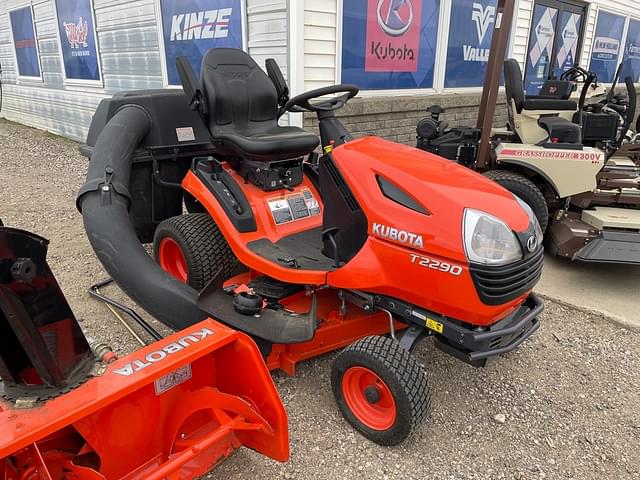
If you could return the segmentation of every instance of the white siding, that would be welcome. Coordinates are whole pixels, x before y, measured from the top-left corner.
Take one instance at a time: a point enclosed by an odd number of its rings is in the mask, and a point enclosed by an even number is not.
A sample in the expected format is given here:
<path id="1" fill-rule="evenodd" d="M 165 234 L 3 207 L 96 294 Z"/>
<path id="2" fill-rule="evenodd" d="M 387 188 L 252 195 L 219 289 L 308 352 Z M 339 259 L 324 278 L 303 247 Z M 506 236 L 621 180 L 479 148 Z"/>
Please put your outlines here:
<path id="1" fill-rule="evenodd" d="M 522 65 L 524 65 L 527 53 L 528 38 L 532 15 L 534 1 L 530 0 L 519 0 L 516 5 L 516 14 L 512 24 L 513 38 L 513 43 L 511 56 L 517 60 Z"/>
<path id="2" fill-rule="evenodd" d="M 337 24 L 338 26 L 337 4 L 339 0 L 304 0 L 304 80 L 305 90 L 308 90 L 336 83 L 338 65 L 337 61 L 338 33 Z"/>
<path id="3" fill-rule="evenodd" d="M 288 74 L 288 25 L 287 4 L 286 0 L 247 0 L 248 53 L 253 56 L 257 63 L 262 66 L 267 58 L 274 58 L 278 63 L 286 78 Z"/>
<path id="4" fill-rule="evenodd" d="M 103 86 L 80 87 L 64 84 L 54 13 L 54 0 L 33 0 L 35 21 L 42 68 L 43 80 L 17 80 L 15 60 L 12 44 L 7 9 L 24 4 L 29 0 L 2 0 L 0 8 L 0 60 L 2 64 L 4 100 L 1 115 L 8 119 L 51 131 L 81 141 L 85 139 L 93 112 L 101 99 L 119 91 L 163 88 L 162 64 L 157 21 L 157 0 L 94 0 L 98 48 L 101 59 Z M 261 66 L 268 57 L 276 58 L 286 76 L 288 76 L 288 20 L 286 0 L 246 0 L 248 51 Z"/>
<path id="5" fill-rule="evenodd" d="M 303 0 L 304 4 L 304 72 L 305 88 L 310 89 L 331 84 L 337 80 L 339 67 L 339 50 L 341 46 L 341 41 L 338 37 L 339 14 L 341 2 L 350 0 Z M 627 15 L 632 11 L 635 16 L 640 16 L 638 0 L 596 0 L 589 3 L 588 7 L 581 59 L 581 66 L 588 67 L 597 10 L 598 6 L 612 12 Z M 512 26 L 513 32 L 511 54 L 523 67 L 526 59 L 530 26 L 533 12 L 534 0 L 516 0 L 516 13 Z M 445 8 L 445 3 L 451 0 L 441 0 L 441 8 Z M 440 71 L 445 72 L 443 67 Z"/>

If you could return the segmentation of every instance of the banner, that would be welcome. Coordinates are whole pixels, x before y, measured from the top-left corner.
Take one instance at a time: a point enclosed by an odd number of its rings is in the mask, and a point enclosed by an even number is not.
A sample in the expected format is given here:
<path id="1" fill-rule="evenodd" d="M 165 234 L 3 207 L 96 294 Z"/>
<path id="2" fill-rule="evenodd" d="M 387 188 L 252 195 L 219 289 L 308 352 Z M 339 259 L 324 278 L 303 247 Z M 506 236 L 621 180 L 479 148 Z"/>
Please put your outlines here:
<path id="1" fill-rule="evenodd" d="M 41 78 L 36 36 L 31 6 L 27 6 L 16 10 L 9 12 L 12 33 L 19 76 Z"/>
<path id="2" fill-rule="evenodd" d="M 554 8 L 536 4 L 534 8 L 532 26 L 530 33 L 528 52 L 524 77 L 525 77 L 525 90 L 527 95 L 537 95 L 545 80 L 548 78 L 549 74 L 552 53 L 555 36 L 555 32 L 558 10 Z"/>
<path id="3" fill-rule="evenodd" d="M 384 89 L 429 88 L 433 87 L 433 82 L 439 11 L 439 0 L 352 0 L 344 3 L 343 9 L 342 44 L 342 83 L 354 83 L 362 89 Z"/>
<path id="4" fill-rule="evenodd" d="M 55 0 L 59 35 L 65 76 L 67 80 L 101 81 L 93 15 L 92 0 Z"/>
<path id="5" fill-rule="evenodd" d="M 445 78 L 445 87 L 470 87 L 482 85 L 488 60 L 496 13 L 497 0 L 453 0 L 450 19 Z"/>
<path id="6" fill-rule="evenodd" d="M 635 84 L 636 83 L 640 82 L 640 20 L 630 19 L 625 45 L 623 58 L 624 64 L 620 80 L 623 81 L 626 76 L 631 76 Z"/>
<path id="7" fill-rule="evenodd" d="M 162 30 L 168 85 L 181 85 L 175 62 L 177 56 L 184 56 L 188 58 L 195 71 L 196 75 L 200 75 L 201 64 L 203 56 L 210 48 L 218 47 L 235 48 L 243 48 L 242 18 L 240 0 L 160 0 L 160 8 L 162 20 Z"/>
<path id="8" fill-rule="evenodd" d="M 560 20 L 560 27 L 559 31 L 561 36 L 556 59 L 554 71 L 554 78 L 559 79 L 562 73 L 574 66 L 579 61 L 576 59 L 582 20 L 582 14 L 564 11 Z"/>
<path id="9" fill-rule="evenodd" d="M 615 74 L 625 20 L 625 17 L 613 14 L 600 10 L 598 15 L 591 54 L 591 59 L 589 69 L 595 73 L 599 82 L 610 83 L 613 79 Z"/>

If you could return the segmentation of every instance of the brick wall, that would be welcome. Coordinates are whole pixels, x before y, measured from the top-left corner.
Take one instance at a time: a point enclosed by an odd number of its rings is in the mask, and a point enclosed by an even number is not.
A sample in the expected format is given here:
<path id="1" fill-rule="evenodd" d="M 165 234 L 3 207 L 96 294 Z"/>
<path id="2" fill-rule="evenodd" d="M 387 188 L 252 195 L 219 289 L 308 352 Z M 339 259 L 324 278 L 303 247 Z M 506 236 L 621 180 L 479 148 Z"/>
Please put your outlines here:
<path id="1" fill-rule="evenodd" d="M 415 145 L 416 139 L 415 127 L 418 121 L 427 115 L 426 108 L 437 103 L 446 110 L 440 117 L 448 121 L 451 126 L 475 126 L 480 102 L 480 92 L 472 94 L 454 94 L 419 96 L 359 97 L 353 99 L 342 109 L 336 114 L 355 137 L 373 134 L 390 140 L 409 145 Z M 494 120 L 494 127 L 505 127 L 507 119 L 506 106 L 504 95 L 500 94 Z M 315 114 L 305 114 L 304 124 L 307 129 L 317 132 L 317 118 Z"/>

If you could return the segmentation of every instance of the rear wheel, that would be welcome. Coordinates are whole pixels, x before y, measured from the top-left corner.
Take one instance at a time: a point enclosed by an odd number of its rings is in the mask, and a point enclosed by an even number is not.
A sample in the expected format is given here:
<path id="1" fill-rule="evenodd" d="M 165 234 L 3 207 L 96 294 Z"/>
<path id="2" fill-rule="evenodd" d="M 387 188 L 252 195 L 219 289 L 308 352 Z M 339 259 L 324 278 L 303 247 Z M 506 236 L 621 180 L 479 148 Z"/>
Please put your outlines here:
<path id="1" fill-rule="evenodd" d="M 201 290 L 221 268 L 224 280 L 240 272 L 240 265 L 219 228 L 207 213 L 194 213 L 173 217 L 165 220 L 158 225 L 154 237 L 154 255 L 156 260 L 162 268 L 174 277 L 197 290 Z"/>
<path id="2" fill-rule="evenodd" d="M 431 400 L 430 389 L 425 370 L 409 352 L 405 350 L 393 339 L 379 336 L 369 336 L 355 342 L 342 351 L 332 366 L 331 380 L 334 396 L 343 415 L 350 424 L 367 438 L 380 445 L 396 445 L 404 440 L 427 418 L 431 408 Z"/>
<path id="3" fill-rule="evenodd" d="M 506 170 L 493 170 L 484 173 L 484 176 L 494 181 L 516 195 L 521 199 L 528 204 L 538 219 L 542 232 L 545 232 L 548 224 L 549 216 L 548 208 L 546 200 L 539 188 L 528 178 L 518 173 Z"/>

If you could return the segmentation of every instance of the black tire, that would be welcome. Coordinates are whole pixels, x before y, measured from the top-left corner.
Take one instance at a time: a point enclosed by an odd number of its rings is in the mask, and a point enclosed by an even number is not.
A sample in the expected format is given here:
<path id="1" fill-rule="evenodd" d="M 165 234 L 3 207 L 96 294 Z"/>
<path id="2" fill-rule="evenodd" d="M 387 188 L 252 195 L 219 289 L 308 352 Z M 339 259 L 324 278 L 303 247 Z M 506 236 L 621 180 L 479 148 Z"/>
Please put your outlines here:
<path id="1" fill-rule="evenodd" d="M 537 218 L 543 233 L 546 231 L 549 219 L 549 214 L 546 199 L 538 187 L 529 179 L 523 175 L 515 172 L 504 170 L 493 170 L 484 173 L 484 176 L 494 181 L 516 195 L 530 206 Z"/>
<path id="2" fill-rule="evenodd" d="M 208 214 L 204 213 L 195 213 L 176 216 L 163 221 L 158 225 L 154 237 L 154 258 L 162 265 L 159 256 L 161 242 L 166 238 L 172 239 L 179 247 L 186 263 L 187 277 L 187 283 L 196 290 L 201 290 L 221 268 L 224 281 L 240 272 L 240 263 L 231 250 L 221 231 Z"/>
<path id="3" fill-rule="evenodd" d="M 400 346 L 398 342 L 388 337 L 376 336 L 369 336 L 356 341 L 341 352 L 332 366 L 331 379 L 332 388 L 337 404 L 346 420 L 357 430 L 367 438 L 377 444 L 389 446 L 399 444 L 407 438 L 415 428 L 427 419 L 431 409 L 431 392 L 425 370 L 411 354 Z M 371 422 L 362 421 L 362 417 L 349 406 L 349 400 L 353 401 L 350 378 L 354 372 L 363 368 L 375 374 L 382 383 L 376 383 L 393 397 L 395 418 L 387 420 L 393 422 L 389 427 L 372 428 Z M 385 394 L 380 395 L 378 388 L 372 384 L 356 395 L 364 395 L 368 404 L 364 404 L 366 409 L 376 405 Z M 378 392 L 378 400 L 370 399 L 368 391 L 371 387 Z"/>

